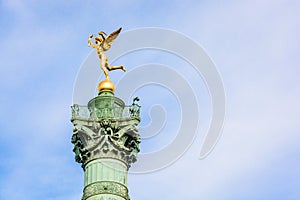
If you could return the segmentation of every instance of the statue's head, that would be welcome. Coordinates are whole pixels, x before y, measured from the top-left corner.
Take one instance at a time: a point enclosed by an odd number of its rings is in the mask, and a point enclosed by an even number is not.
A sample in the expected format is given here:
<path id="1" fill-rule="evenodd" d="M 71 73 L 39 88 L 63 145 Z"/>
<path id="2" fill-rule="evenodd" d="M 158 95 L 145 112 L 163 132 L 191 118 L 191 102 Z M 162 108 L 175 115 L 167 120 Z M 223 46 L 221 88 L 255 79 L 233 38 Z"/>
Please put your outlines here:
<path id="1" fill-rule="evenodd" d="M 96 44 L 100 44 L 102 41 L 103 40 L 99 37 L 95 37 L 95 42 Z"/>
<path id="2" fill-rule="evenodd" d="M 102 34 L 106 35 L 106 33 L 102 31 L 98 32 L 99 35 L 104 35 Z"/>

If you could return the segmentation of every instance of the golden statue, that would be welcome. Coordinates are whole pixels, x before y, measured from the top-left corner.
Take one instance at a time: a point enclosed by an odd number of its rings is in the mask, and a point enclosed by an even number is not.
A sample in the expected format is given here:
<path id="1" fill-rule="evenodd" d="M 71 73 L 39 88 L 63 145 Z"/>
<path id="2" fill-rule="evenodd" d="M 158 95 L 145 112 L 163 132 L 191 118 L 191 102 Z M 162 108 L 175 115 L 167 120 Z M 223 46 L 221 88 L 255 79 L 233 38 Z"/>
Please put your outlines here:
<path id="1" fill-rule="evenodd" d="M 113 42 L 117 37 L 121 31 L 122 28 L 119 28 L 119 29 L 113 32 L 107 36 L 106 35 L 103 31 L 99 32 L 99 36 L 96 36 L 94 39 L 95 44 L 90 40 L 95 36 L 91 34 L 88 39 L 88 45 L 96 49 L 96 51 L 100 59 L 100 66 L 103 71 L 105 75 L 107 80 L 109 80 L 108 70 L 109 71 L 118 69 L 122 69 L 125 73 L 126 70 L 124 66 L 113 66 L 109 65 L 107 55 L 103 52 L 110 49 L 111 45 Z"/>

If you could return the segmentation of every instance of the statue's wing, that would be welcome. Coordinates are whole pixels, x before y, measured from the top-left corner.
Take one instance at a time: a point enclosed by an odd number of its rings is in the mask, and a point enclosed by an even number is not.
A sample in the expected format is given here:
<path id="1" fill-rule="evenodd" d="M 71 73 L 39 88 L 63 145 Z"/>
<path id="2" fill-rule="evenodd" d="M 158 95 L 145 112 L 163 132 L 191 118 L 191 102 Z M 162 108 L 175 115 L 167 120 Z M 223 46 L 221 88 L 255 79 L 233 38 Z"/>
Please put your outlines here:
<path id="1" fill-rule="evenodd" d="M 117 37 L 121 31 L 122 28 L 119 28 L 119 29 L 113 32 L 107 36 L 104 42 L 103 47 L 104 50 L 108 50 L 111 46 L 111 45 L 113 42 Z"/>

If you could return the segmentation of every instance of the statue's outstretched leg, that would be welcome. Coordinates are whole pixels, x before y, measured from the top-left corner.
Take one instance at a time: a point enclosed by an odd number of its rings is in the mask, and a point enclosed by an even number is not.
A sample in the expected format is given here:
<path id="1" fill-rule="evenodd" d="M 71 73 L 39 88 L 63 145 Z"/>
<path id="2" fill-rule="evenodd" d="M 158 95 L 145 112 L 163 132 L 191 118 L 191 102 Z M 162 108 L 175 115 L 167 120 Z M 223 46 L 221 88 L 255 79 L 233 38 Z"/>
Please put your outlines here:
<path id="1" fill-rule="evenodd" d="M 120 69 L 124 71 L 125 73 L 126 69 L 124 66 L 110 66 L 108 65 L 107 67 L 109 71 L 116 70 L 116 69 Z"/>

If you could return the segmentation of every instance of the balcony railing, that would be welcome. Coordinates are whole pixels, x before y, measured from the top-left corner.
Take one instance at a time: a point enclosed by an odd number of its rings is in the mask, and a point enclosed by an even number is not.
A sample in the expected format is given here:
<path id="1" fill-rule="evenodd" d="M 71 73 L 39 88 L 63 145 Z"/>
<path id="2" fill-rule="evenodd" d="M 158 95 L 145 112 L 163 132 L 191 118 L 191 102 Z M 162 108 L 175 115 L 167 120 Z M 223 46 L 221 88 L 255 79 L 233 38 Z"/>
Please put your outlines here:
<path id="1" fill-rule="evenodd" d="M 140 116 L 140 106 L 136 104 L 131 105 L 122 107 L 118 106 L 114 106 L 102 108 L 91 107 L 74 104 L 75 105 L 71 106 L 72 112 L 72 119 L 96 120 L 98 119 L 109 118 L 119 119 L 134 118 L 139 118 Z"/>

